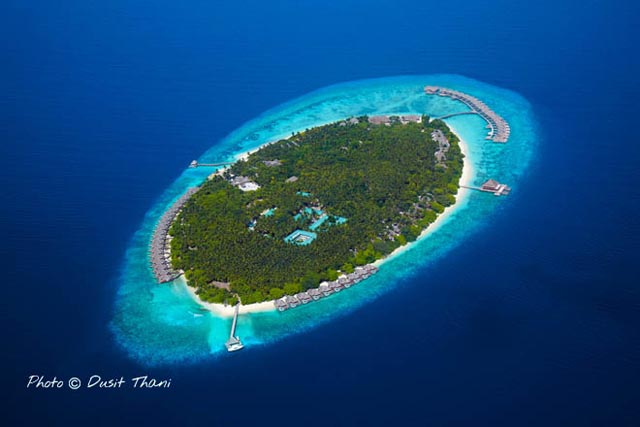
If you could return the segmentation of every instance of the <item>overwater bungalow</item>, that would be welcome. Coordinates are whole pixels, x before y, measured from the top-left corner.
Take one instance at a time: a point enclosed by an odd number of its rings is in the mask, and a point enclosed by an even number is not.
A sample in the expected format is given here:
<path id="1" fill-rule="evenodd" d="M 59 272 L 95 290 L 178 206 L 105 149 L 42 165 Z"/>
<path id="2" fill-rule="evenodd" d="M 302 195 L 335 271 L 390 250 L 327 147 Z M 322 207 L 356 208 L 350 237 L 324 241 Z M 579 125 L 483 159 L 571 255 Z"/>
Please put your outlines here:
<path id="1" fill-rule="evenodd" d="M 324 296 L 328 296 L 332 294 L 333 293 L 333 289 L 331 287 L 329 282 L 323 282 L 319 285 L 318 289 Z"/>
<path id="2" fill-rule="evenodd" d="M 335 292 L 339 292 L 343 289 L 343 285 L 337 282 L 330 282 L 329 287 Z"/>
<path id="3" fill-rule="evenodd" d="M 311 299 L 307 292 L 302 292 L 295 295 L 295 296 L 302 304 L 306 304 L 311 301 Z"/>
<path id="4" fill-rule="evenodd" d="M 497 191 L 499 187 L 500 184 L 496 181 L 492 179 L 489 179 L 489 180 L 482 184 L 481 189 L 485 191 Z"/>
<path id="5" fill-rule="evenodd" d="M 497 196 L 505 195 L 509 194 L 511 189 L 506 185 L 498 182 L 492 179 L 488 179 L 485 183 L 484 182 L 480 188 L 481 191 L 490 192 Z"/>
<path id="6" fill-rule="evenodd" d="M 307 291 L 308 295 L 314 300 L 319 300 L 322 296 L 321 292 L 316 288 L 312 288 Z"/>
<path id="7" fill-rule="evenodd" d="M 285 297 L 278 299 L 274 302 L 276 307 L 278 310 L 279 311 L 284 311 L 289 308 L 289 306 L 286 301 L 285 298 Z"/>
<path id="8" fill-rule="evenodd" d="M 294 308 L 298 306 L 300 303 L 300 302 L 296 296 L 287 295 L 285 298 L 286 303 L 288 304 L 290 308 Z"/>

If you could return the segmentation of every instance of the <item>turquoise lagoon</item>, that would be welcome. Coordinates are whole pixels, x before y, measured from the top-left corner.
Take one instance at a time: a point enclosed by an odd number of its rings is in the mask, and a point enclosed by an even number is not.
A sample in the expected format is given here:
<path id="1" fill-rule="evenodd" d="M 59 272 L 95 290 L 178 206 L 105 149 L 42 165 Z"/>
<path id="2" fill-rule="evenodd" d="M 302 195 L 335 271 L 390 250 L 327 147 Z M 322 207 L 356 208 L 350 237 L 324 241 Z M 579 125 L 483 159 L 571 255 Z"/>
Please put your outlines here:
<path id="1" fill-rule="evenodd" d="M 448 217 L 435 229 L 406 250 L 384 262 L 378 274 L 356 286 L 325 299 L 282 313 L 276 311 L 240 315 L 237 330 L 248 351 L 312 329 L 317 325 L 331 321 L 395 289 L 402 279 L 410 278 L 417 270 L 431 264 L 479 231 L 502 210 L 518 200 L 518 183 L 522 181 L 535 153 L 537 133 L 532 107 L 524 98 L 513 92 L 454 74 L 395 77 L 343 83 L 318 90 L 277 107 L 248 122 L 216 144 L 199 158 L 198 162 L 209 163 L 232 160 L 240 153 L 311 127 L 358 115 L 399 114 L 427 114 L 433 117 L 468 110 L 464 105 L 451 99 L 425 95 L 422 88 L 426 85 L 445 86 L 471 94 L 481 99 L 510 123 L 512 132 L 508 144 L 498 144 L 486 140 L 485 122 L 476 115 L 457 116 L 446 120 L 466 143 L 468 158 L 473 167 L 472 183 L 478 185 L 490 177 L 511 186 L 514 192 L 507 198 L 499 198 L 485 193 L 466 191 Z M 209 168 L 188 169 L 184 171 L 164 193 L 146 215 L 139 230 L 133 236 L 126 252 L 120 274 L 111 328 L 118 343 L 133 358 L 145 365 L 157 365 L 203 361 L 227 355 L 224 343 L 228 336 L 231 319 L 216 316 L 194 301 L 180 279 L 172 284 L 158 285 L 150 270 L 147 251 L 154 225 L 171 203 L 189 188 L 198 185 L 213 171 Z"/>

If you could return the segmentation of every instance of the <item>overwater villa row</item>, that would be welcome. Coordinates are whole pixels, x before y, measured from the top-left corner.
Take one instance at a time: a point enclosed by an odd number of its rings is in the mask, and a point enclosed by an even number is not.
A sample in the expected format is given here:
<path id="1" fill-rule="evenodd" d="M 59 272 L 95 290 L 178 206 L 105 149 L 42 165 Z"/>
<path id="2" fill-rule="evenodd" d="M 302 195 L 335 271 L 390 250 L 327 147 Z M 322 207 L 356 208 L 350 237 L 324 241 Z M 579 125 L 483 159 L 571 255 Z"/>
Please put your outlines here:
<path id="1" fill-rule="evenodd" d="M 315 301 L 352 286 L 378 272 L 378 268 L 370 264 L 360 267 L 356 267 L 353 273 L 342 275 L 335 281 L 320 283 L 319 287 L 315 288 L 293 295 L 288 295 L 276 300 L 275 305 L 279 311 L 284 311 L 290 308 L 294 308 L 300 305 Z"/>
<path id="2" fill-rule="evenodd" d="M 487 122 L 488 134 L 486 138 L 495 142 L 506 143 L 510 135 L 510 125 L 500 116 L 479 99 L 465 93 L 437 86 L 426 86 L 424 89 L 425 93 L 431 95 L 436 94 L 440 96 L 445 96 L 461 102 L 468 106 L 472 110 L 471 112 L 479 115 Z M 460 114 L 469 114 L 465 112 L 452 114 L 441 117 L 444 118 Z"/>
<path id="3" fill-rule="evenodd" d="M 174 203 L 163 215 L 155 227 L 150 247 L 150 259 L 151 265 L 154 275 L 159 283 L 165 283 L 174 280 L 182 274 L 182 271 L 174 270 L 171 265 L 170 256 L 170 244 L 171 238 L 168 233 L 171 224 L 189 198 L 200 188 L 196 187 L 190 189 L 178 199 Z"/>

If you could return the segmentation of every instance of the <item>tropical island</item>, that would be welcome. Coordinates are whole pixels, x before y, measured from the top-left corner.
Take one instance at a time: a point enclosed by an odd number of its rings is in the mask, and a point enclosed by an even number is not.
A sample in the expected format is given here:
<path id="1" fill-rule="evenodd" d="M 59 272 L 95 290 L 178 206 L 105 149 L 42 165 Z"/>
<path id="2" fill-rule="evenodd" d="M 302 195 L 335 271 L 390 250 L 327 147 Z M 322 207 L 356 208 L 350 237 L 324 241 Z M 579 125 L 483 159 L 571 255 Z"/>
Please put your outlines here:
<path id="1" fill-rule="evenodd" d="M 426 116 L 362 116 L 308 129 L 267 145 L 214 174 L 184 202 L 169 229 L 171 267 L 177 271 L 183 271 L 188 283 L 204 302 L 235 304 L 236 296 L 245 304 L 277 299 L 316 288 L 324 281 L 336 281 L 340 275 L 356 274 L 372 263 L 414 240 L 449 206 L 455 203 L 463 168 L 463 156 L 456 136 L 442 120 L 431 120 Z"/>

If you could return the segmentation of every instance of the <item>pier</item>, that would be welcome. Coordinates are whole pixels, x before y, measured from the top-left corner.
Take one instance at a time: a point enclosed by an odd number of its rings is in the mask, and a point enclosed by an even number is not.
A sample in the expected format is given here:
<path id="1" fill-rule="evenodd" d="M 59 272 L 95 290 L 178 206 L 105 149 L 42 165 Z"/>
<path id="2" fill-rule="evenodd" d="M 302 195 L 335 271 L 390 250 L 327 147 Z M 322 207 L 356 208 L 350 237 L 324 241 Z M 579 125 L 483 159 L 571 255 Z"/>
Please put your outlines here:
<path id="1" fill-rule="evenodd" d="M 483 118 L 487 123 L 488 133 L 486 139 L 501 143 L 506 143 L 510 135 L 510 126 L 501 116 L 496 113 L 483 102 L 477 98 L 461 92 L 437 86 L 427 86 L 423 89 L 427 95 L 437 95 L 451 98 L 459 101 L 463 103 L 471 109 L 471 111 L 448 114 L 438 118 L 443 119 L 464 114 L 476 114 Z"/>
<path id="2" fill-rule="evenodd" d="M 172 268 L 170 257 L 170 237 L 168 233 L 171 224 L 189 198 L 200 188 L 198 186 L 190 189 L 172 204 L 170 208 L 163 214 L 155 228 L 150 247 L 150 262 L 154 275 L 159 283 L 166 283 L 174 280 L 183 273 Z"/>
<path id="3" fill-rule="evenodd" d="M 244 347 L 239 338 L 235 334 L 240 304 L 240 300 L 238 298 L 238 303 L 236 304 L 229 338 L 225 344 L 226 347 L 229 352 L 232 352 L 240 350 Z"/>
<path id="4" fill-rule="evenodd" d="M 481 187 L 466 186 L 462 185 L 459 187 L 464 188 L 480 191 L 493 193 L 496 196 L 505 196 L 509 194 L 512 189 L 505 184 L 502 184 L 492 179 L 488 179 Z"/>
<path id="5" fill-rule="evenodd" d="M 211 163 L 200 163 L 196 160 L 194 160 L 190 163 L 189 168 L 206 167 L 210 167 L 227 166 L 233 164 L 232 162 Z"/>

